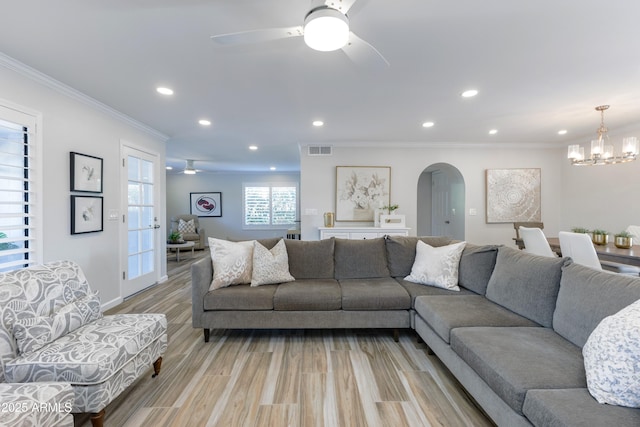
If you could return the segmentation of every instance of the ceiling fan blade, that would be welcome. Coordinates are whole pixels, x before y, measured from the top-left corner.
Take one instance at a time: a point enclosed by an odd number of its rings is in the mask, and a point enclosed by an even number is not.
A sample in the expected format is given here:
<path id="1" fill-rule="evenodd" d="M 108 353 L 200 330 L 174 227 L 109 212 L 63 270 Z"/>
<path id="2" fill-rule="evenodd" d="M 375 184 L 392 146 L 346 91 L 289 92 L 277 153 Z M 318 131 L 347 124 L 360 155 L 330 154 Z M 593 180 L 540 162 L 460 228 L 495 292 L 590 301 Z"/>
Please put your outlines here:
<path id="1" fill-rule="evenodd" d="M 354 4 L 357 2 L 358 5 L 356 9 L 360 10 L 369 0 L 325 0 L 325 5 L 336 9 L 340 11 L 345 14 L 350 11 Z M 354 8 L 351 13 L 357 12 Z"/>
<path id="2" fill-rule="evenodd" d="M 382 56 L 378 50 L 368 43 L 354 34 L 353 32 L 350 32 L 349 41 L 342 49 L 349 58 L 358 65 L 373 69 L 385 69 L 390 66 L 389 62 Z"/>
<path id="3" fill-rule="evenodd" d="M 211 39 L 216 42 L 223 45 L 244 44 L 258 43 L 293 37 L 303 36 L 303 26 L 295 26 L 293 27 L 287 27 L 256 30 L 247 31 L 232 33 L 211 36 Z"/>

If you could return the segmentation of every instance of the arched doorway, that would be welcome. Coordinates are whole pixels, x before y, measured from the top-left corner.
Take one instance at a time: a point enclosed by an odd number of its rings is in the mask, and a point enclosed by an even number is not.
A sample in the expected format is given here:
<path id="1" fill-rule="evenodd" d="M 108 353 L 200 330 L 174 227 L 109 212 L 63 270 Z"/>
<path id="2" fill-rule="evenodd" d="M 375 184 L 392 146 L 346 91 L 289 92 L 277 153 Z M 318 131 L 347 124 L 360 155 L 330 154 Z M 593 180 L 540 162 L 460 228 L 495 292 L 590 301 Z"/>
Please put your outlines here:
<path id="1" fill-rule="evenodd" d="M 417 190 L 417 235 L 439 235 L 450 236 L 455 239 L 465 240 L 465 185 L 463 176 L 457 168 L 447 163 L 436 163 L 426 168 L 421 174 L 418 181 Z"/>

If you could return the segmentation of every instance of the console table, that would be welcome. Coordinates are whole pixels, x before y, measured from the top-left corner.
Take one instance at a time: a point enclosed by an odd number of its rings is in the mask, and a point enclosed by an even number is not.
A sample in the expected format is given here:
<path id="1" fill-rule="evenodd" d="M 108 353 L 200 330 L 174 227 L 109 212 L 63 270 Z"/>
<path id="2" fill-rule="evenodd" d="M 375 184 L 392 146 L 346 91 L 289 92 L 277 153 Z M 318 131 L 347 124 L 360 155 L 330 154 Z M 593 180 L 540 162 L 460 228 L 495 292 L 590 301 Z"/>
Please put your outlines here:
<path id="1" fill-rule="evenodd" d="M 319 227 L 320 235 L 321 240 L 333 237 L 347 239 L 368 239 L 387 236 L 385 235 L 394 236 L 408 236 L 410 228 L 401 227 L 397 228 L 367 227 Z"/>

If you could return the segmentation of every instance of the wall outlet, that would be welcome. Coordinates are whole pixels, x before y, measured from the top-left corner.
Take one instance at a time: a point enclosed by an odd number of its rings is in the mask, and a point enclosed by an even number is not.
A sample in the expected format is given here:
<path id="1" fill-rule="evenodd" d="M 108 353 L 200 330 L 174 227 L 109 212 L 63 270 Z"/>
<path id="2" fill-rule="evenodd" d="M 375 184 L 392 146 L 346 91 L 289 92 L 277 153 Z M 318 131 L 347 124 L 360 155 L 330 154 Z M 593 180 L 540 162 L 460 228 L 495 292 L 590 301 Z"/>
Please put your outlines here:
<path id="1" fill-rule="evenodd" d="M 108 220 L 111 221 L 117 221 L 119 218 L 119 214 L 118 210 L 112 209 L 111 208 L 108 212 Z"/>
<path id="2" fill-rule="evenodd" d="M 469 211 L 469 215 L 472 216 L 476 216 L 477 214 L 477 209 L 473 208 L 470 208 Z"/>
<path id="3" fill-rule="evenodd" d="M 316 215 L 318 214 L 318 210 L 315 208 L 306 208 L 305 211 L 305 215 Z"/>

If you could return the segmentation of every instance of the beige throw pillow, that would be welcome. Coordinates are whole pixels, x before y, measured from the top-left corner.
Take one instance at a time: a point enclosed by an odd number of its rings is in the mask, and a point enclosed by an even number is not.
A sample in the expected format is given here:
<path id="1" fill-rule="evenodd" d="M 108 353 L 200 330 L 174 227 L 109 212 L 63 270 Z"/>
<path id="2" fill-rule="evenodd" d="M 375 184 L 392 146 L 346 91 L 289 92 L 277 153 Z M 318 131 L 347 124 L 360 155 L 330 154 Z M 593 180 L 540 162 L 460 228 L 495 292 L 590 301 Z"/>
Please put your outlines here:
<path id="1" fill-rule="evenodd" d="M 194 220 L 192 219 L 188 221 L 184 221 L 183 219 L 180 219 L 178 225 L 178 232 L 182 234 L 192 234 L 196 233 L 196 229 Z"/>
<path id="2" fill-rule="evenodd" d="M 281 239 L 271 250 L 267 249 L 257 241 L 254 243 L 253 256 L 253 269 L 251 281 L 251 286 L 254 287 L 262 285 L 280 283 L 293 281 L 296 279 L 289 273 L 288 256 L 284 240 Z"/>
<path id="3" fill-rule="evenodd" d="M 462 242 L 440 247 L 433 247 L 419 240 L 416 247 L 416 257 L 410 275 L 404 279 L 415 283 L 438 287 L 454 291 L 459 291 L 458 280 L 459 262 L 466 243 Z"/>
<path id="4" fill-rule="evenodd" d="M 232 242 L 208 237 L 213 267 L 213 279 L 209 289 L 213 290 L 232 285 L 241 284 L 247 284 L 251 282 L 252 276 L 253 241 Z"/>

